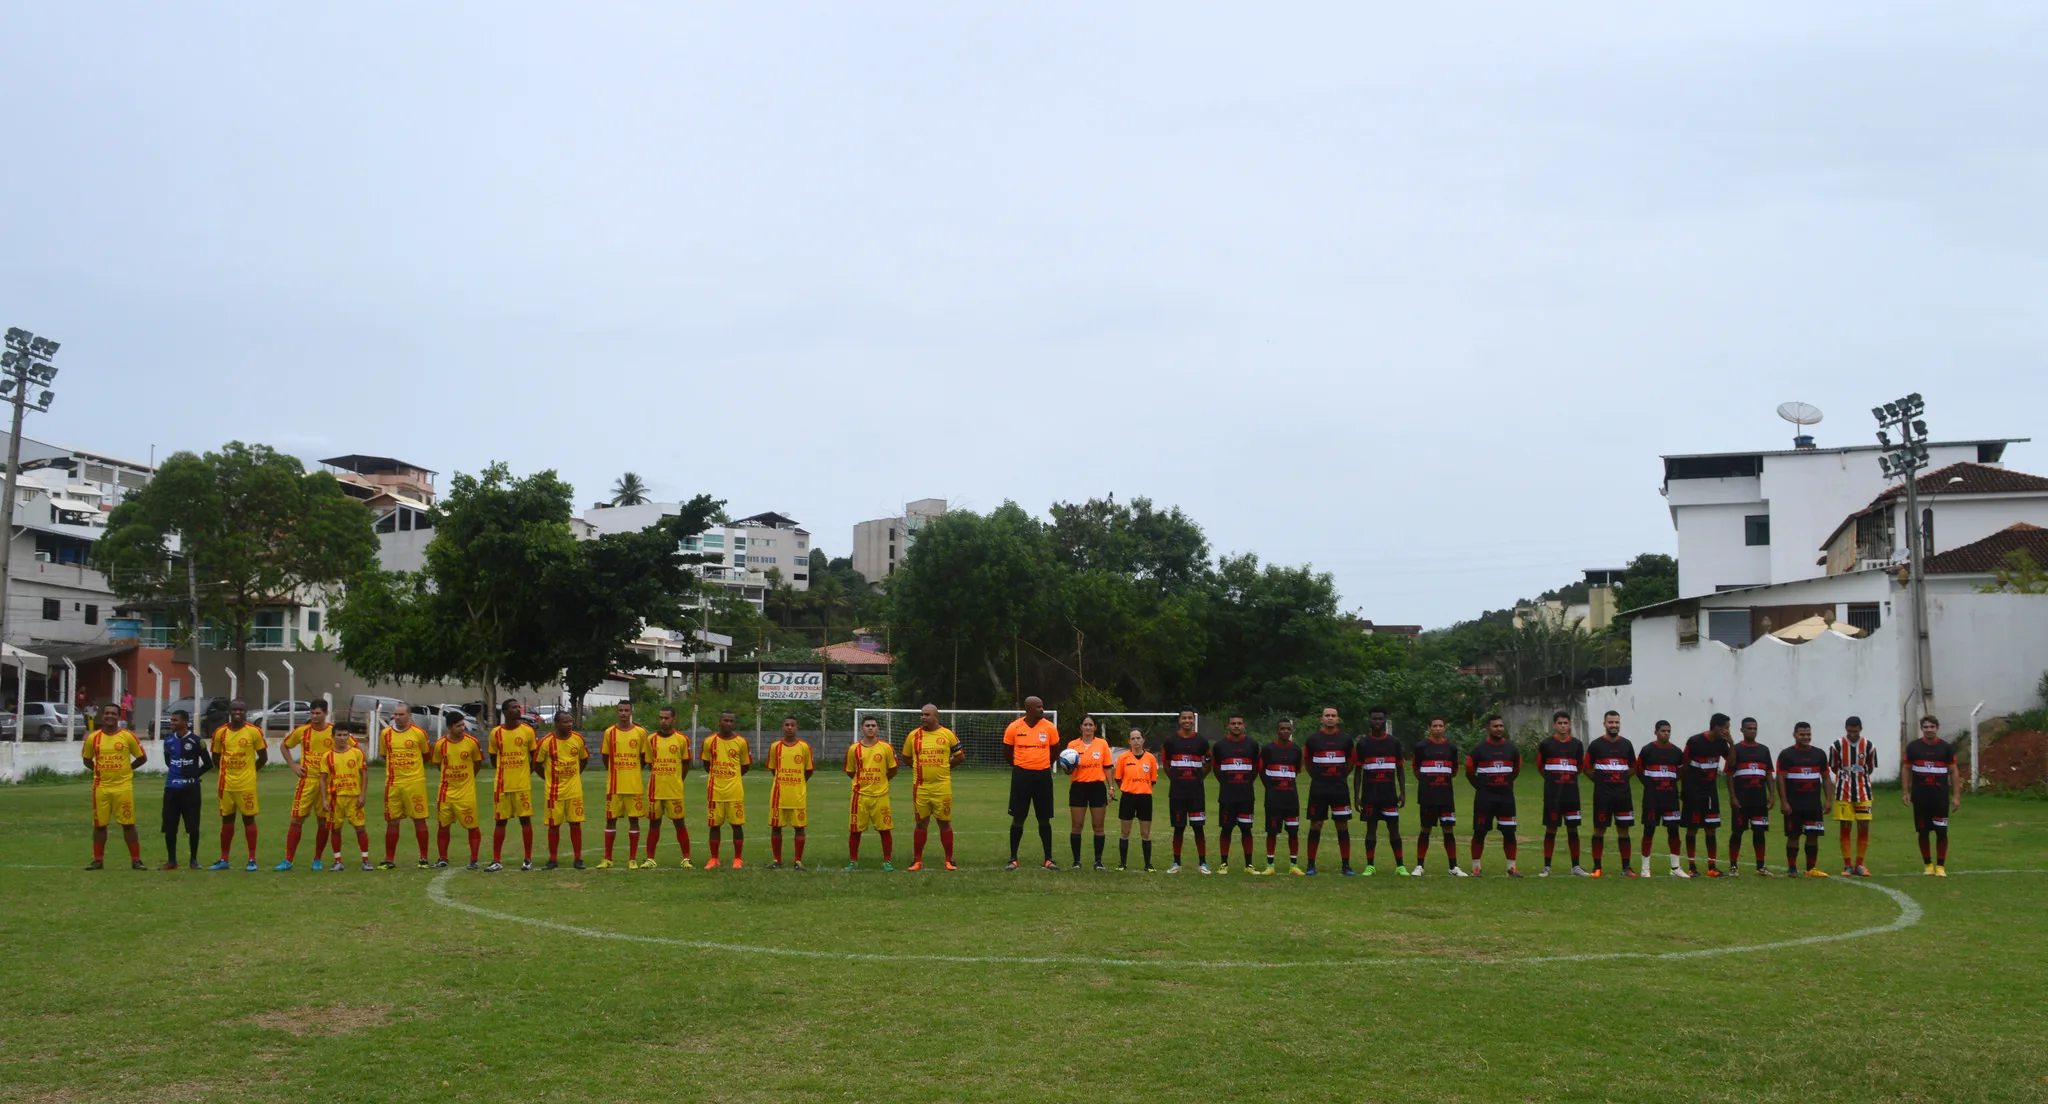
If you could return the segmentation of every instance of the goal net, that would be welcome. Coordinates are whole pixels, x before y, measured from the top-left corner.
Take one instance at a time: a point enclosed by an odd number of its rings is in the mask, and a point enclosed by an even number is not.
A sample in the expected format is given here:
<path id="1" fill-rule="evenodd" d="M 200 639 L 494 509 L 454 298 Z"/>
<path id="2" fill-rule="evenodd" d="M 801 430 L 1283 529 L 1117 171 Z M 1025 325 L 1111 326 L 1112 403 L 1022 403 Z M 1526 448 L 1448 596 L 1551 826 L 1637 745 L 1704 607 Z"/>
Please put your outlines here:
<path id="1" fill-rule="evenodd" d="M 1002 767 L 1007 765 L 1002 738 L 1007 725 L 1024 715 L 1021 710 L 939 710 L 939 723 L 954 731 L 967 755 L 964 767 Z M 854 723 L 856 734 L 865 720 L 871 717 L 877 721 L 883 738 L 900 748 L 905 737 L 921 723 L 921 710 L 909 708 L 863 708 L 855 709 Z M 1060 721 L 1056 710 L 1047 710 L 1044 715 L 1058 725 Z"/>

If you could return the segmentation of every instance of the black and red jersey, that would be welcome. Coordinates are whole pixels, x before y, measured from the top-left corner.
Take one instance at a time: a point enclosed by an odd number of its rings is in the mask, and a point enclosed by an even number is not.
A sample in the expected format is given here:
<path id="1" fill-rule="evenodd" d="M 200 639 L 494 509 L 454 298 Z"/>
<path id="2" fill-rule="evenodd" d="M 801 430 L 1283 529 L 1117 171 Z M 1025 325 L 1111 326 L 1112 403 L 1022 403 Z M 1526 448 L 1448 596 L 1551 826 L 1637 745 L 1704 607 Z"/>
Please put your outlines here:
<path id="1" fill-rule="evenodd" d="M 1689 738 L 1684 747 L 1686 761 L 1684 777 L 1686 789 L 1712 789 L 1733 749 L 1726 738 L 1703 732 Z"/>
<path id="2" fill-rule="evenodd" d="M 1277 742 L 1266 745 L 1260 751 L 1260 776 L 1268 793 L 1298 793 L 1298 777 L 1302 771 L 1303 747 L 1290 741 L 1284 744 Z"/>
<path id="3" fill-rule="evenodd" d="M 1828 766 L 1828 757 L 1825 751 L 1810 744 L 1803 747 L 1796 744 L 1778 753 L 1777 770 L 1782 780 L 1788 804 L 1795 809 L 1816 813 L 1821 808 Z"/>
<path id="4" fill-rule="evenodd" d="M 1768 799 L 1773 759 L 1769 748 L 1756 741 L 1742 741 L 1735 744 L 1732 751 L 1733 765 L 1730 780 L 1738 799 L 1745 804 L 1766 803 Z"/>
<path id="5" fill-rule="evenodd" d="M 1387 733 L 1369 733 L 1355 740 L 1354 749 L 1355 760 L 1363 782 L 1370 787 L 1393 786 L 1398 782 L 1404 752 L 1399 740 Z"/>
<path id="6" fill-rule="evenodd" d="M 1467 755 L 1467 769 L 1475 789 L 1511 789 L 1521 766 L 1520 751 L 1515 745 L 1504 739 L 1497 742 L 1489 738 L 1478 742 Z"/>
<path id="7" fill-rule="evenodd" d="M 1952 776 L 1955 770 L 1955 754 L 1953 746 L 1938 737 L 1931 742 L 1923 737 L 1909 742 L 1904 753 L 1904 759 L 1910 780 L 1910 795 L 1915 800 L 1931 803 L 1951 801 Z"/>
<path id="8" fill-rule="evenodd" d="M 1634 773 L 1636 755 L 1633 743 L 1624 737 L 1608 737 L 1603 735 L 1594 739 L 1589 746 L 1584 760 L 1587 771 L 1593 776 L 1597 792 L 1604 790 L 1611 793 L 1628 788 Z"/>
<path id="9" fill-rule="evenodd" d="M 1215 772 L 1219 780 L 1219 797 L 1232 800 L 1252 801 L 1260 764 L 1260 744 L 1246 737 L 1234 738 L 1226 737 L 1213 745 L 1211 754 Z"/>
<path id="10" fill-rule="evenodd" d="M 1459 769 L 1460 757 L 1458 750 L 1447 740 L 1424 739 L 1415 745 L 1412 762 L 1417 783 L 1419 800 L 1436 803 L 1449 801 L 1454 792 L 1453 783 Z"/>
<path id="11" fill-rule="evenodd" d="M 1653 742 L 1641 748 L 1637 758 L 1637 772 L 1642 781 L 1645 794 L 1676 794 L 1686 761 L 1685 751 L 1674 743 Z"/>
<path id="12" fill-rule="evenodd" d="M 1191 784 L 1199 786 L 1208 771 L 1210 743 L 1199 734 L 1184 737 L 1177 733 L 1163 742 L 1163 773 L 1176 789 L 1186 789 Z"/>
<path id="13" fill-rule="evenodd" d="M 1340 788 L 1344 788 L 1354 763 L 1354 739 L 1346 733 L 1325 733 L 1319 729 L 1305 740 L 1303 745 L 1312 786 L 1326 788 L 1333 783 Z"/>
<path id="14" fill-rule="evenodd" d="M 1537 750 L 1538 765 L 1546 786 L 1546 792 L 1568 790 L 1576 792 L 1585 757 L 1585 745 L 1575 737 L 1561 739 L 1551 736 L 1541 741 Z"/>

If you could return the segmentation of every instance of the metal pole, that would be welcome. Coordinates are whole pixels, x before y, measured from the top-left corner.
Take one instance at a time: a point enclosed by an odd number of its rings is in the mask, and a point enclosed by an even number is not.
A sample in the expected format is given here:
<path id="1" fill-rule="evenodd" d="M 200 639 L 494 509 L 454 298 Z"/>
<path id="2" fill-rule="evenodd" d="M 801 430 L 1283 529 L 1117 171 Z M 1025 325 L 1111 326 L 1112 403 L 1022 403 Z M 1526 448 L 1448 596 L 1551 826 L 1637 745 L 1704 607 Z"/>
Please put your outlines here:
<path id="1" fill-rule="evenodd" d="M 68 657 L 62 660 L 67 670 L 68 689 L 70 696 L 66 705 L 66 738 L 69 743 L 76 738 L 77 707 L 76 703 L 78 691 L 76 663 Z"/>
<path id="2" fill-rule="evenodd" d="M 261 701 L 260 708 L 266 718 L 260 730 L 267 734 L 271 719 L 269 715 L 270 701 L 270 685 L 267 672 L 259 669 L 257 676 L 261 686 Z"/>
<path id="3" fill-rule="evenodd" d="M 1980 751 L 1978 716 L 1985 704 L 1981 700 L 1970 712 L 1971 789 L 1973 793 L 1981 788 Z M 1910 785 L 1909 781 L 1905 784 Z"/>
<path id="4" fill-rule="evenodd" d="M 26 703 L 18 698 L 17 705 L 16 733 L 15 740 L 17 744 L 22 742 L 26 721 Z M 19 684 L 25 689 L 25 657 L 15 657 L 15 661 L 20 664 L 24 673 L 21 678 Z M 4 677 L 4 655 L 0 655 L 0 677 Z M 67 733 L 67 743 L 69 738 Z"/>
<path id="5" fill-rule="evenodd" d="M 191 731 L 196 734 L 202 733 L 205 713 L 204 700 L 203 676 L 196 662 L 189 667 L 194 681 L 192 714 L 190 718 Z M 213 733 L 204 733 L 202 739 L 210 740 Z"/>
<path id="6" fill-rule="evenodd" d="M 753 745 L 751 751 L 756 756 L 760 755 L 761 725 L 760 681 L 763 670 L 763 653 L 765 646 L 765 629 L 757 627 L 757 645 L 756 649 L 757 667 L 757 697 L 755 709 L 755 732 Z"/>
<path id="7" fill-rule="evenodd" d="M 1923 715 L 1932 716 L 1935 710 L 1935 699 L 1925 586 L 1925 563 L 1922 555 L 1923 537 L 1917 493 L 1918 468 L 1908 472 L 1905 480 L 1908 521 L 1910 576 L 1915 616 L 1917 666 Z M 1915 722 L 1902 727 L 1902 739 L 1907 730 L 1918 730 Z M 1910 436 L 1910 429 L 1902 426 L 1902 432 Z"/>
<path id="8" fill-rule="evenodd" d="M 117 662 L 110 657 L 106 662 L 114 672 L 112 701 L 118 707 L 125 690 L 125 674 Z"/>
<path id="9" fill-rule="evenodd" d="M 153 714 L 151 725 L 151 739 L 161 742 L 161 719 L 163 710 L 164 690 L 164 674 L 154 663 L 146 665 L 154 680 L 154 689 L 152 698 Z"/>
<path id="10" fill-rule="evenodd" d="M 239 698 L 239 677 L 236 671 L 231 668 L 225 672 L 229 682 L 229 699 L 230 703 Z"/>
<path id="11" fill-rule="evenodd" d="M 287 673 L 287 693 L 286 697 L 287 709 L 292 711 L 288 713 L 287 730 L 296 727 L 294 723 L 296 718 L 295 707 L 289 704 L 296 701 L 295 678 L 295 669 L 292 663 L 287 660 L 279 660 Z"/>
<path id="12" fill-rule="evenodd" d="M 13 410 L 4 487 L 4 506 L 0 506 L 0 517 L 5 519 L 6 548 L 0 550 L 0 641 L 6 638 L 8 592 L 18 479 L 20 444 L 24 417 L 27 386 L 25 362 L 17 361 L 17 367 L 8 373 L 15 381 L 12 403 Z"/>

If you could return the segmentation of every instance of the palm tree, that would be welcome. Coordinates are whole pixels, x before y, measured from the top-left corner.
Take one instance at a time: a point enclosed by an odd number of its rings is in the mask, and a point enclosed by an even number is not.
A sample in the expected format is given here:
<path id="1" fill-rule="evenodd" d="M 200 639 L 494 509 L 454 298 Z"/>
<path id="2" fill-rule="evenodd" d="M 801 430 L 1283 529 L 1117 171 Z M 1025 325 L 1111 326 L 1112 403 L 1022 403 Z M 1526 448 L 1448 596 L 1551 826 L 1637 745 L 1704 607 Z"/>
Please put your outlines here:
<path id="1" fill-rule="evenodd" d="M 628 470 L 615 482 L 611 492 L 611 506 L 637 506 L 648 502 L 648 486 L 640 476 Z"/>

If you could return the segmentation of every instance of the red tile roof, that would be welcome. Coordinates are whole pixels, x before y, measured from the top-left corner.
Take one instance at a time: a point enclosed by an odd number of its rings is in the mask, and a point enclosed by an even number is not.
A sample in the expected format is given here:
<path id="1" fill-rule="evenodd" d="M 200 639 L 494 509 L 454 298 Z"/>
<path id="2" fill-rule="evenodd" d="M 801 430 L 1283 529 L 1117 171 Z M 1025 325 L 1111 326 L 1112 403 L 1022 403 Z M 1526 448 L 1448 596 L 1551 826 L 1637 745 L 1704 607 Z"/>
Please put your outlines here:
<path id="1" fill-rule="evenodd" d="M 2048 494 L 2048 478 L 1972 462 L 1960 462 L 1919 476 L 1916 480 L 1916 493 L 1921 496 L 1948 496 L 1972 494 Z M 1857 519 L 1877 512 L 1905 494 L 1904 484 L 1897 484 L 1884 490 L 1865 508 L 1850 515 L 1818 546 L 1824 551 L 1831 546 L 1842 531 Z"/>
<path id="2" fill-rule="evenodd" d="M 1988 574 L 2002 566 L 2006 556 L 2014 550 L 2026 551 L 2039 565 L 2048 566 L 2048 529 L 2024 523 L 2018 523 L 1979 541 L 1937 554 L 1926 561 L 1929 574 Z"/>

